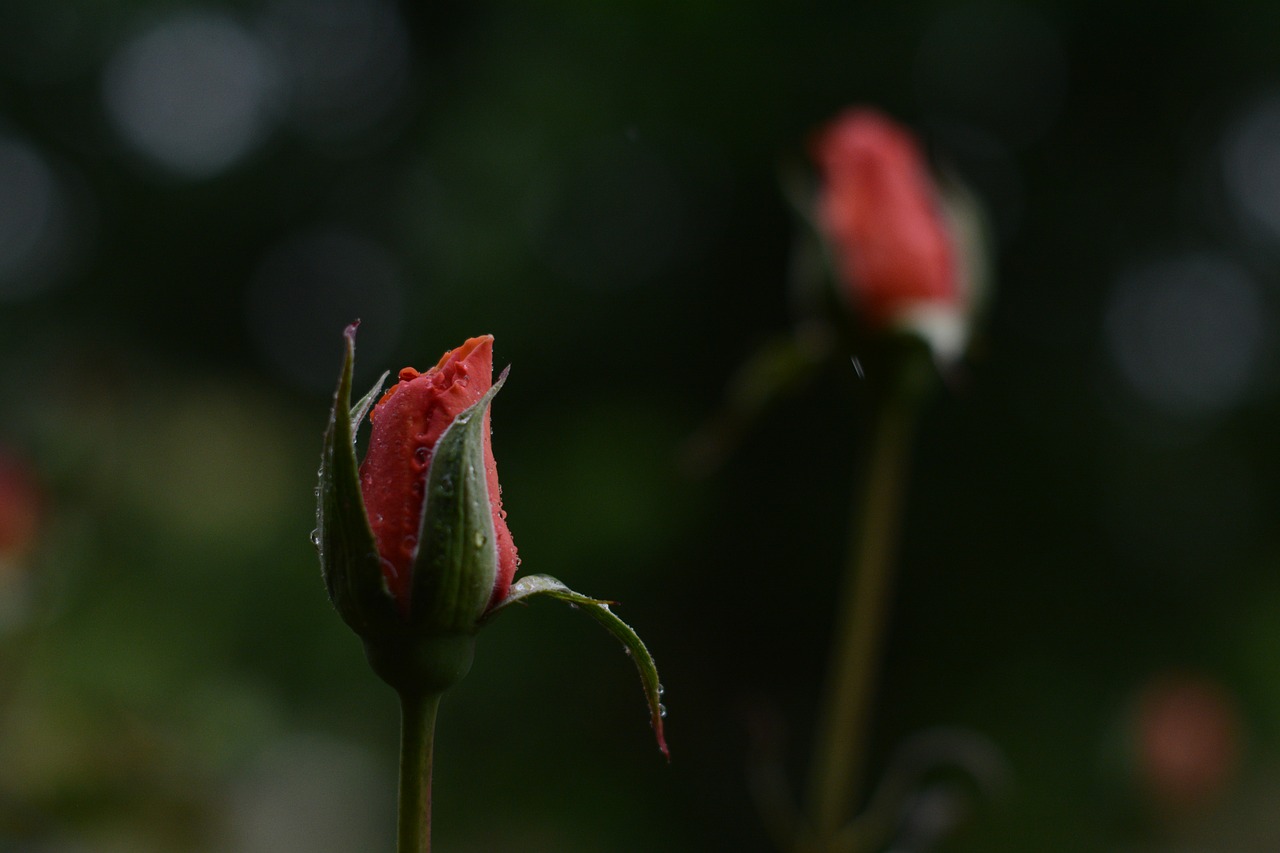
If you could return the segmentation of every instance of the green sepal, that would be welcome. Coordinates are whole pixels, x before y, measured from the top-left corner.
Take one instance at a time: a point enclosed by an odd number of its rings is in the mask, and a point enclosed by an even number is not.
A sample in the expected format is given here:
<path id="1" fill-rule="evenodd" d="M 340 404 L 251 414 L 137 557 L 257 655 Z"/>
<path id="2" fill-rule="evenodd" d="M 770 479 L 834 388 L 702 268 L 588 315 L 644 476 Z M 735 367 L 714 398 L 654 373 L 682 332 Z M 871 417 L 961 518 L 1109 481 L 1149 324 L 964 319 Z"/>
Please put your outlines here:
<path id="1" fill-rule="evenodd" d="M 442 693 L 462 680 L 469 672 L 473 662 L 476 637 L 474 632 L 415 636 L 408 633 L 365 640 L 365 655 L 374 672 L 402 696 L 425 696 Z"/>
<path id="2" fill-rule="evenodd" d="M 370 391 L 353 406 L 350 411 L 350 427 L 353 444 L 360 425 L 372 407 L 388 376 L 391 371 L 384 371 Z"/>
<path id="3" fill-rule="evenodd" d="M 377 393 L 382 381 L 353 408 L 350 404 L 356 325 L 346 328 L 344 358 L 329 422 L 325 432 L 317 493 L 317 525 L 315 541 L 319 552 L 322 573 L 330 600 L 342 618 L 357 634 L 367 638 L 393 628 L 400 618 L 385 586 L 375 540 L 369 524 L 360 487 L 354 440 L 355 429 Z"/>
<path id="4" fill-rule="evenodd" d="M 636 632 L 612 612 L 609 601 L 592 598 L 573 591 L 556 578 L 545 575 L 531 575 L 519 579 L 511 586 L 509 595 L 485 616 L 486 622 L 516 603 L 521 603 L 534 596 L 545 595 L 584 610 L 601 624 L 622 643 L 638 670 L 651 715 L 651 722 L 658 745 L 664 756 L 670 759 L 669 751 L 665 741 L 663 720 L 667 712 L 661 702 L 663 690 L 653 658 Z"/>
<path id="5" fill-rule="evenodd" d="M 508 376 L 506 370 L 478 402 L 455 417 L 436 443 L 426 481 L 425 498 L 417 551 L 413 565 L 409 620 L 416 634 L 431 635 L 473 634 L 491 599 L 497 575 L 496 535 L 487 480 L 484 451 L 486 411 Z"/>

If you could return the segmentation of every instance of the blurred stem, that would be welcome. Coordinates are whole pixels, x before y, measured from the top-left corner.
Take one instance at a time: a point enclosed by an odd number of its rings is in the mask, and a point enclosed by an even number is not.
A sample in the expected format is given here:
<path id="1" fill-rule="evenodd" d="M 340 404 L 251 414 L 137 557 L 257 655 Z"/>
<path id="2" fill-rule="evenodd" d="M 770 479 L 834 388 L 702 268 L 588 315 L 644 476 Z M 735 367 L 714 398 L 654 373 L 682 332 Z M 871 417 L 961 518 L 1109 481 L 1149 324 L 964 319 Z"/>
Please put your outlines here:
<path id="1" fill-rule="evenodd" d="M 440 694 L 420 695 L 407 693 L 401 694 L 401 746 L 399 779 L 398 853 L 431 853 L 431 820 L 432 766 L 435 726 Z"/>
<path id="2" fill-rule="evenodd" d="M 848 560 L 840 600 L 822 711 L 811 763 L 809 815 L 812 835 L 796 848 L 807 853 L 833 853 L 836 836 L 858 809 L 867 758 L 869 727 L 884 630 L 889 611 L 894 546 L 907 471 L 918 395 L 897 391 L 879 395 L 862 489 L 854 506 Z"/>

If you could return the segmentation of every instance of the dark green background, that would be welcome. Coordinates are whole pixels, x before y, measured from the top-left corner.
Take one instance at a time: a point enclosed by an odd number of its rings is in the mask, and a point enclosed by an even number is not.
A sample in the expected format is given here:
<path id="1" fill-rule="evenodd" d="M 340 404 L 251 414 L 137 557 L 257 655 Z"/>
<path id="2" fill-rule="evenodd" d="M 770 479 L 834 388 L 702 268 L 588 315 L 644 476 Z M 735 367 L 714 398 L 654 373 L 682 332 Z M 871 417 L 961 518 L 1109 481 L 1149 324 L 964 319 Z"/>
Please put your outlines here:
<path id="1" fill-rule="evenodd" d="M 802 780 L 866 412 L 855 373 L 838 363 L 760 418 L 722 468 L 696 479 L 681 469 L 682 448 L 711 417 L 735 368 L 794 321 L 787 285 L 795 223 L 777 183 L 815 128 L 849 103 L 873 103 L 919 130 L 940 162 L 967 179 L 989 207 L 995 292 L 971 357 L 926 409 L 916 445 L 875 759 L 921 728 L 959 726 L 990 738 L 1011 770 L 1002 796 L 981 799 L 943 851 L 1186 850 L 1276 850 L 1275 796 L 1280 787 L 1280 580 L 1277 576 L 1279 233 L 1239 195 L 1264 199 L 1280 159 L 1280 9 L 1270 3 L 619 2 L 316 4 L 310 17 L 284 4 L 6 0 L 0 10 L 0 141 L 38 159 L 60 207 L 45 248 L 22 249 L 33 208 L 0 168 L 0 442 L 38 467 L 50 508 L 38 553 L 9 570 L 0 654 L 0 851 L 391 849 L 396 706 L 325 599 L 312 546 L 314 474 L 345 322 L 362 317 L 357 384 L 408 363 L 423 368 L 471 334 L 492 333 L 512 376 L 493 410 L 495 450 L 524 571 L 552 573 L 582 592 L 613 598 L 656 655 L 667 689 L 671 766 L 654 749 L 635 676 L 616 643 L 580 614 L 540 601 L 483 634 L 474 671 L 442 707 L 437 779 L 437 838 L 441 851 L 767 851 L 746 786 L 751 721 L 771 718 L 785 735 L 793 785 Z M 272 55 L 271 32 L 335 75 L 305 110 L 281 83 L 243 155 L 200 176 L 167 167 L 119 133 L 103 92 L 132 40 L 195 19 Z M 1220 683 L 1238 713 L 1242 755 L 1227 791 L 1195 814 L 1170 815 L 1145 800 L 1130 758 L 1135 697 L 1154 677 L 1185 670 Z M 392 39 L 360 54 L 362 30 L 323 17 L 342 8 L 381 11 Z M 371 69 L 354 96 L 339 87 L 351 50 Z M 1126 339 L 1141 354 L 1154 387 L 1121 368 Z M 218 99 L 216 82 L 181 95 L 199 108 Z"/>

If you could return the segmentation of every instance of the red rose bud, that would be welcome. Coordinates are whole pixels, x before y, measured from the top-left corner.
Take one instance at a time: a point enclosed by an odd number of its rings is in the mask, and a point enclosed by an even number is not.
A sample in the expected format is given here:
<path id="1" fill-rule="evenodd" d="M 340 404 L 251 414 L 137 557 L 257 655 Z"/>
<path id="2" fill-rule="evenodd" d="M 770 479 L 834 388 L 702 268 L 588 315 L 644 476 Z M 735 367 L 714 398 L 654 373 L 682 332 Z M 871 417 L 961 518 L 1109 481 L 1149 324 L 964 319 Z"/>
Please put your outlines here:
<path id="1" fill-rule="evenodd" d="M 610 602 L 581 595 L 543 574 L 511 582 L 519 561 L 501 506 L 499 485 L 490 442 L 489 405 L 506 378 L 492 382 L 492 336 L 473 338 L 446 354 L 425 374 L 409 367 L 400 372 L 400 380 L 375 403 L 382 381 L 353 407 L 350 403 L 355 331 L 353 324 L 345 332 L 345 356 L 324 443 L 317 493 L 317 528 L 313 536 L 330 600 L 346 623 L 364 640 L 367 656 L 376 673 L 405 697 L 437 694 L 459 681 L 471 667 L 476 631 L 511 605 L 542 595 L 584 610 L 624 644 L 640 675 L 658 744 L 666 754 L 660 684 L 652 657 L 636 633 L 610 610 Z M 356 430 L 372 407 L 372 429 L 365 461 L 357 467 L 354 443 Z"/>
<path id="2" fill-rule="evenodd" d="M 842 113 L 815 136 L 811 152 L 822 176 L 816 207 L 817 225 L 829 246 L 842 291 L 870 331 L 907 327 L 928 341 L 939 355 L 954 356 L 964 346 L 965 309 L 956 247 L 941 197 L 917 142 L 908 131 L 876 111 L 859 107 Z"/>
<path id="3" fill-rule="evenodd" d="M 468 339 L 463 345 L 444 354 L 437 364 L 424 374 L 409 366 L 400 371 L 399 382 L 386 392 L 370 414 L 372 429 L 367 455 L 360 467 L 360 480 L 365 506 L 377 545 L 385 581 L 401 612 L 408 615 L 412 605 L 412 570 L 419 543 L 428 472 L 440 438 L 461 414 L 479 402 L 491 386 L 493 336 Z M 505 598 L 519 561 L 501 506 L 500 489 L 490 439 L 489 414 L 486 407 L 482 426 L 484 471 L 497 555 L 488 607 Z"/>
<path id="4" fill-rule="evenodd" d="M 367 654 L 377 673 L 398 689 L 443 690 L 463 677 L 470 667 L 475 634 L 485 613 L 506 597 L 518 559 L 500 505 L 498 480 L 490 446 L 488 406 L 503 382 L 492 383 L 492 337 L 475 338 L 447 354 L 425 374 L 408 367 L 374 409 L 372 434 L 365 463 L 357 470 L 354 433 L 373 404 L 378 386 L 352 408 L 350 402 L 355 325 L 346 331 L 346 354 L 325 442 L 319 483 L 316 539 L 329 597 L 344 620 L 365 640 Z"/>

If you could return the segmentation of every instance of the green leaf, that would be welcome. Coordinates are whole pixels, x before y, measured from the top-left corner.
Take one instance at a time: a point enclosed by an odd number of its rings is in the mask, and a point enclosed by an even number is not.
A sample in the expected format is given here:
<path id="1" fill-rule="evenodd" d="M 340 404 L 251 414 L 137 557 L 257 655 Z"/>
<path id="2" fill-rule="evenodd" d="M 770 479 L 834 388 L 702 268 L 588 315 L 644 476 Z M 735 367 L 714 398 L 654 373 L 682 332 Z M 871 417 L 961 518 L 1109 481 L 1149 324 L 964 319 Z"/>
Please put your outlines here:
<path id="1" fill-rule="evenodd" d="M 566 602 L 587 612 L 619 640 L 637 667 L 651 714 L 651 722 L 659 748 L 669 761 L 669 751 L 665 741 L 663 721 L 666 712 L 661 700 L 663 690 L 653 658 L 636 632 L 612 612 L 609 601 L 592 598 L 573 591 L 556 578 L 545 575 L 532 575 L 518 579 L 511 587 L 509 595 L 485 617 L 487 621 L 516 603 L 522 603 L 534 596 L 543 595 Z"/>
<path id="2" fill-rule="evenodd" d="M 506 380 L 506 370 L 480 400 L 455 418 L 436 443 L 426 481 L 425 500 L 418 549 L 412 571 L 410 623 L 433 634 L 473 633 L 492 596 L 497 574 L 496 536 L 486 474 L 484 447 L 488 407 Z"/>
<path id="3" fill-rule="evenodd" d="M 317 527 L 315 535 L 324 579 L 330 600 L 345 622 L 360 635 L 366 638 L 397 622 L 398 616 L 383 580 L 380 560 L 361 494 L 354 444 L 352 410 L 350 399 L 354 352 L 355 324 L 345 330 L 345 354 L 328 426 L 325 432 L 317 495 Z M 357 409 L 366 406 L 376 393 L 376 388 L 358 404 Z"/>

